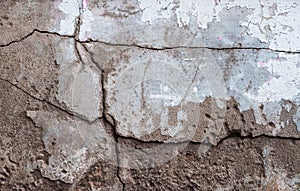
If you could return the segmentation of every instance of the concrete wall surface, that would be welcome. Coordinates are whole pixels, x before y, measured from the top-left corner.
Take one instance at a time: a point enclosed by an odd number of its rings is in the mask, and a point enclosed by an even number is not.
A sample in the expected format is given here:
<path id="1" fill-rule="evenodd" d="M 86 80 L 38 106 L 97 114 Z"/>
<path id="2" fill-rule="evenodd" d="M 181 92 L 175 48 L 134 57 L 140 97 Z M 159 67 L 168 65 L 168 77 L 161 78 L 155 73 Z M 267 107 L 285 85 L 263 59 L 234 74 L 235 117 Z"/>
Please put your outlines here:
<path id="1" fill-rule="evenodd" d="M 71 0 L 0 0 L 0 190 L 7 191 L 43 190 L 47 191 L 162 190 L 206 190 L 222 191 L 237 190 L 273 191 L 300 191 L 300 2 L 296 0 Z"/>

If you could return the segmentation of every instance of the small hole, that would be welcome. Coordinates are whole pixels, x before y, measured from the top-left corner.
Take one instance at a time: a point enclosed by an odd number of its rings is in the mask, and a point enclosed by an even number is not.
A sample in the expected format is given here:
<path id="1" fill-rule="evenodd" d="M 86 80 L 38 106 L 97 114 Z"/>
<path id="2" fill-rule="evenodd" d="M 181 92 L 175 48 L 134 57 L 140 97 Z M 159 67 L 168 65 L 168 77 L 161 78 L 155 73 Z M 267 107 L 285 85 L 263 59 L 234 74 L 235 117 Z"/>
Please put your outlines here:
<path id="1" fill-rule="evenodd" d="M 264 109 L 264 105 L 260 105 L 259 107 L 262 111 Z"/>
<path id="2" fill-rule="evenodd" d="M 206 112 L 205 116 L 210 119 L 212 119 L 212 117 L 208 114 Z"/>
<path id="3" fill-rule="evenodd" d="M 226 129 L 229 129 L 229 126 L 228 122 L 224 122 L 224 125 Z"/>
<path id="4" fill-rule="evenodd" d="M 273 122 L 269 122 L 268 125 L 274 128 L 276 128 L 275 124 Z"/>

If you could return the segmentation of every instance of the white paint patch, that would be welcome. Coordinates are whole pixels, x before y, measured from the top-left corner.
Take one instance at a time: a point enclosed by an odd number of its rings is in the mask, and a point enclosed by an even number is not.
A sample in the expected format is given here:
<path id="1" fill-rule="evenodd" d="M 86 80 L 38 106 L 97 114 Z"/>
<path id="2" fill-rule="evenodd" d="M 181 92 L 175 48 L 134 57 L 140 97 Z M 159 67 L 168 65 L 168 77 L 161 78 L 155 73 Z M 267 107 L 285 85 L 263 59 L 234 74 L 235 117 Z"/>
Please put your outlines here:
<path id="1" fill-rule="evenodd" d="M 177 116 L 178 120 L 188 120 L 186 112 L 185 112 L 181 110 L 179 112 L 178 110 Z"/>
<path id="2" fill-rule="evenodd" d="M 286 104 L 284 104 L 283 106 L 289 113 L 292 107 L 292 105 L 288 103 Z"/>
<path id="3" fill-rule="evenodd" d="M 74 33 L 76 26 L 76 19 L 79 15 L 80 14 L 79 9 L 81 6 L 78 0 L 63 0 L 63 2 L 59 5 L 59 9 L 63 12 L 65 13 L 65 18 L 61 20 L 60 25 L 60 29 L 59 33 L 62 34 L 67 34 L 71 35 Z"/>
<path id="4" fill-rule="evenodd" d="M 238 6 L 239 7 L 246 7 L 252 10 L 252 14 L 248 16 L 248 21 L 241 23 L 241 26 L 247 27 L 247 34 L 257 38 L 262 42 L 268 43 L 270 44 L 269 48 L 276 50 L 290 50 L 295 51 L 300 50 L 299 44 L 300 34 L 300 28 L 299 21 L 300 23 L 299 1 L 295 0 L 289 0 L 285 1 L 279 0 L 267 0 L 269 1 L 261 0 L 250 1 L 244 0 L 223 0 L 220 4 L 217 9 L 220 11 L 223 7 L 229 8 Z"/>
<path id="5" fill-rule="evenodd" d="M 143 22 L 148 22 L 151 24 L 153 20 L 160 19 L 170 19 L 172 15 L 173 14 L 171 9 L 173 9 L 175 5 L 173 1 L 174 0 L 139 0 L 139 3 L 140 7 L 143 11 L 142 18 L 141 18 Z"/>
<path id="6" fill-rule="evenodd" d="M 207 28 L 207 24 L 213 20 L 214 16 L 214 11 L 215 3 L 214 1 L 200 0 L 184 0 L 186 1 L 181 0 L 180 2 L 179 0 L 179 7 L 176 11 L 178 25 L 181 27 L 184 26 L 189 25 L 190 21 L 190 20 L 192 16 L 197 18 L 197 23 L 199 27 L 203 28 Z"/>
<path id="7" fill-rule="evenodd" d="M 175 106 L 179 104 L 182 99 L 182 97 L 177 95 L 168 95 L 152 94 L 154 95 L 149 95 L 149 98 L 152 99 L 161 100 L 165 101 L 166 104 L 171 106 Z"/>
<path id="8" fill-rule="evenodd" d="M 157 19 L 168 19 L 177 18 L 178 27 L 189 26 L 192 17 L 196 18 L 198 26 L 206 30 L 208 23 L 215 19 L 220 22 L 219 13 L 227 9 L 235 7 L 245 7 L 251 10 L 252 14 L 247 16 L 248 20 L 240 23 L 241 26 L 247 27 L 247 34 L 257 38 L 264 43 L 269 43 L 271 49 L 278 50 L 287 50 L 295 51 L 300 50 L 299 44 L 300 36 L 300 19 L 299 4 L 297 0 L 287 0 L 289 1 L 273 0 L 263 1 L 257 0 L 253 1 L 241 0 L 224 0 L 217 3 L 211 0 L 177 0 L 179 1 L 171 0 L 139 0 L 140 4 L 140 7 L 143 11 L 141 18 L 143 22 L 151 23 Z M 222 40 L 222 36 L 218 36 L 217 39 Z"/>
<path id="9" fill-rule="evenodd" d="M 255 100 L 261 103 L 270 102 L 277 102 L 283 99 L 293 100 L 299 92 L 300 85 L 300 81 L 299 77 L 300 75 L 300 71 L 297 67 L 297 63 L 299 59 L 299 55 L 295 55 L 280 53 L 279 56 L 285 59 L 270 59 L 264 66 L 273 76 L 263 84 L 259 89 L 257 95 L 249 93 L 244 93 L 249 99 Z"/>
<path id="10" fill-rule="evenodd" d="M 83 22 L 82 23 L 80 30 L 79 39 L 84 41 L 88 39 L 88 36 L 86 34 L 90 33 L 92 30 L 92 26 L 95 19 L 93 13 L 89 10 L 86 8 L 84 12 L 81 14 L 81 18 Z"/>
<path id="11" fill-rule="evenodd" d="M 81 120 L 63 117 L 57 112 L 39 111 L 27 111 L 27 116 L 31 118 L 36 125 L 43 128 L 43 140 L 46 150 L 50 155 L 48 163 L 42 160 L 38 160 L 36 165 L 40 170 L 43 176 L 53 180 L 61 180 L 67 183 L 72 183 L 77 179 L 81 177 L 89 168 L 92 165 L 99 159 L 105 159 L 111 162 L 115 159 L 114 149 L 114 140 L 108 135 L 100 122 L 92 123 L 88 123 Z"/>
<path id="12" fill-rule="evenodd" d="M 299 60 L 299 55 L 295 54 L 289 54 L 282 53 L 278 54 L 274 54 L 268 56 L 255 64 L 251 58 L 246 64 L 235 66 L 231 69 L 229 80 L 229 86 L 232 91 L 231 95 L 239 102 L 239 107 L 242 112 L 250 109 L 254 110 L 255 119 L 257 124 L 266 125 L 268 131 L 272 131 L 272 135 L 276 135 L 287 123 L 282 122 L 280 117 L 282 111 L 282 107 L 285 107 L 289 112 L 291 108 L 288 105 L 284 106 L 281 100 L 288 100 L 297 103 L 297 97 L 300 92 L 300 71 L 297 67 Z M 275 124 L 275 129 L 271 125 L 267 125 L 271 122 Z M 263 54 L 267 56 L 267 53 Z"/>
<path id="13" fill-rule="evenodd" d="M 172 16 L 176 16 L 178 25 L 180 27 L 186 26 L 190 24 L 191 17 L 196 17 L 199 27 L 203 28 L 207 28 L 207 24 L 213 20 L 214 16 L 214 11 L 215 3 L 214 1 L 200 0 L 182 0 L 178 1 L 168 0 L 139 0 L 140 4 L 140 7 L 143 11 L 142 18 L 141 18 L 143 22 L 147 22 L 151 24 L 154 20 L 159 19 L 171 19 Z"/>

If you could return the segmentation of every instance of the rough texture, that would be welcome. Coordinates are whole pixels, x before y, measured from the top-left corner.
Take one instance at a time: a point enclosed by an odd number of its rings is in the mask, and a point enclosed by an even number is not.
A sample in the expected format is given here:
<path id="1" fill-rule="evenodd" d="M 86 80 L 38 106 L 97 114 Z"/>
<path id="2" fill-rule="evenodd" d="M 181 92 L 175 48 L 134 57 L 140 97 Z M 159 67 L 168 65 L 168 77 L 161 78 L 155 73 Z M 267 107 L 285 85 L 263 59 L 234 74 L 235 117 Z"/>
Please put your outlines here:
<path id="1" fill-rule="evenodd" d="M 85 0 L 18 1 L 0 1 L 0 190 L 71 190 L 220 190 L 279 190 L 296 191 L 300 189 L 300 146 L 300 49 L 299 45 L 300 31 L 299 1 L 295 0 L 259 0 L 255 1 L 233 0 L 121 0 L 112 1 Z"/>
<path id="2" fill-rule="evenodd" d="M 297 63 L 300 55 L 279 53 L 267 50 L 222 50 L 200 49 L 187 49 L 181 48 L 169 50 L 146 50 L 141 48 L 121 47 L 110 47 L 97 43 L 92 43 L 89 48 L 96 62 L 105 68 L 106 73 L 107 105 L 108 113 L 115 118 L 117 125 L 117 131 L 120 135 L 134 137 L 144 140 L 155 140 L 171 142 L 176 142 L 184 140 L 192 140 L 200 143 L 205 135 L 201 135 L 204 128 L 208 126 L 208 131 L 212 130 L 216 133 L 224 135 L 223 131 L 230 131 L 233 127 L 232 123 L 238 123 L 237 127 L 244 134 L 250 134 L 257 135 L 262 134 L 287 137 L 299 137 L 295 121 L 296 113 L 299 103 L 299 79 L 300 71 Z M 140 128 L 141 125 L 148 128 Z M 215 125 L 216 129 L 211 127 Z"/>
<path id="3" fill-rule="evenodd" d="M 49 1 L 41 0 L 43 1 L 21 0 L 10 0 L 6 1 L 0 1 L 1 8 L 0 15 L 0 33 L 1 37 L 0 41 L 0 45 L 7 45 L 13 42 L 18 41 L 23 38 L 27 36 L 35 30 L 45 31 L 56 32 L 62 35 L 73 35 L 75 30 L 76 23 L 75 22 L 76 18 L 79 14 L 79 1 Z M 64 25 L 68 25 L 67 27 Z"/>
<path id="4" fill-rule="evenodd" d="M 81 174 L 87 170 L 96 161 L 100 159 L 111 159 L 112 164 L 116 164 L 116 160 L 115 151 L 111 149 L 114 148 L 114 142 L 111 141 L 112 138 L 106 134 L 103 124 L 99 120 L 91 124 L 77 119 L 71 119 L 67 117 L 59 115 L 58 113 L 37 111 L 27 111 L 27 116 L 31 118 L 36 125 L 43 128 L 43 140 L 46 152 L 50 155 L 48 162 L 38 161 L 36 165 L 41 169 L 42 174 L 52 180 L 60 179 L 68 183 L 73 183 L 75 178 L 80 178 Z"/>
<path id="5" fill-rule="evenodd" d="M 40 128 L 36 127 L 34 123 L 30 119 L 26 118 L 26 110 L 36 110 L 44 108 L 50 111 L 54 109 L 44 102 L 34 99 L 26 93 L 8 82 L 2 80 L 0 81 L 1 87 L 1 95 L 0 99 L 1 111 L 0 119 L 1 123 L 1 133 L 0 146 L 1 150 L 0 167 L 1 168 L 0 175 L 0 186 L 1 190 L 38 190 L 42 188 L 45 190 L 65 190 L 70 186 L 62 181 L 52 181 L 42 176 L 38 169 L 29 167 L 30 161 L 38 161 L 36 160 L 47 162 L 50 154 L 46 152 L 42 138 L 42 132 Z"/>
<path id="6" fill-rule="evenodd" d="M 199 157 L 199 145 L 195 144 L 190 145 L 183 150 L 180 144 L 167 146 L 169 151 L 176 152 L 177 156 L 173 159 L 156 168 L 140 169 L 121 169 L 121 177 L 125 185 L 125 190 L 155 190 L 159 189 L 164 190 L 297 190 L 300 184 L 299 153 L 297 153 L 299 141 L 288 140 L 286 139 L 276 140 L 266 137 L 262 137 L 253 139 L 249 138 L 241 138 L 233 136 L 221 142 L 222 143 L 208 151 L 204 156 Z M 145 149 L 150 146 L 147 144 L 143 144 L 126 140 L 122 140 L 122 145 L 131 145 L 145 152 L 142 159 L 138 154 L 134 161 L 143 164 L 151 163 L 155 166 L 152 162 L 144 160 L 148 154 Z M 125 159 L 128 152 L 119 154 Z M 161 156 L 165 155 L 157 155 L 157 157 Z"/>

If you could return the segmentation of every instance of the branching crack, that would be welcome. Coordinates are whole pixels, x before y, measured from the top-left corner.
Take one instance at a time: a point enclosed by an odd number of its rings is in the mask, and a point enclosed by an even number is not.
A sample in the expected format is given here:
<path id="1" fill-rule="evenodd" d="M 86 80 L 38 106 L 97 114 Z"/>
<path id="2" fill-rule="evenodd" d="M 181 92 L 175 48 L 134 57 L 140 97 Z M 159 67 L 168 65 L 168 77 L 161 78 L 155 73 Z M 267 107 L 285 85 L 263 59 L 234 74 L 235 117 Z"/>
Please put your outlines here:
<path id="1" fill-rule="evenodd" d="M 107 96 L 107 92 L 104 86 L 105 82 L 107 77 L 104 70 L 100 65 L 100 64 L 95 61 L 92 52 L 88 51 L 88 48 L 83 44 L 82 44 L 86 52 L 88 52 L 90 56 L 91 60 L 96 67 L 101 71 L 101 78 L 102 98 L 102 104 L 103 111 L 102 118 L 103 122 L 109 125 L 112 130 L 114 139 L 115 141 L 115 151 L 117 158 L 117 177 L 120 182 L 122 185 L 122 190 L 124 191 L 125 189 L 125 184 L 122 180 L 121 176 L 120 175 L 120 158 L 119 154 L 120 154 L 118 143 L 119 145 L 118 137 L 119 139 L 119 136 L 116 130 L 116 122 L 114 118 L 108 114 L 106 113 L 107 109 L 106 102 Z"/>
<path id="2" fill-rule="evenodd" d="M 74 116 L 80 119 L 89 123 L 93 123 L 95 121 L 91 122 L 90 122 L 80 116 L 77 115 L 54 104 L 47 100 L 45 100 L 30 94 L 29 92 L 21 88 L 17 85 L 13 83 L 6 79 L 0 78 L 0 80 L 5 82 L 9 84 L 25 94 L 34 99 L 38 101 L 44 102 L 63 112 L 68 114 L 69 115 Z M 235 132 L 231 132 L 225 137 L 219 141 L 219 143 L 229 138 L 234 137 L 249 138 L 253 138 L 264 137 L 272 139 L 295 140 L 300 140 L 300 137 L 287 137 L 277 136 L 279 135 L 274 136 L 263 134 L 255 136 L 249 135 L 244 136 L 240 134 Z M 102 87 L 104 101 L 103 99 L 103 117 L 96 119 L 97 120 L 101 119 L 106 123 L 110 125 L 113 129 L 115 131 L 116 122 L 114 118 L 108 114 L 105 113 L 106 109 L 106 104 L 105 106 L 106 100 L 106 93 L 107 95 L 105 88 Z M 155 140 L 147 141 L 139 139 L 134 137 L 121 135 L 116 132 L 114 132 L 115 138 L 119 138 L 126 139 L 134 140 L 138 142 L 145 143 L 166 143 L 163 141 Z M 182 141 L 180 142 L 170 142 L 170 144 L 179 143 L 184 143 L 188 141 Z M 190 142 L 197 144 L 201 144 L 201 142 L 189 141 Z M 102 84 L 104 80 L 102 76 Z M 109 116 L 109 120 L 108 118 L 107 116 Z"/>
<path id="3" fill-rule="evenodd" d="M 1 47 L 6 47 L 24 40 L 36 33 L 55 35 L 61 37 L 71 38 L 75 40 L 75 48 L 78 58 L 81 63 L 84 63 L 79 50 L 77 46 L 80 43 L 88 54 L 90 55 L 90 58 L 93 63 L 99 70 L 101 74 L 102 102 L 103 111 L 101 119 L 102 119 L 104 123 L 108 124 L 112 130 L 115 143 L 115 151 L 117 158 L 117 177 L 122 185 L 122 190 L 126 190 L 125 189 L 126 184 L 122 180 L 120 173 L 121 171 L 120 162 L 120 158 L 119 139 L 124 139 L 133 140 L 142 143 L 172 144 L 188 143 L 195 144 L 202 144 L 201 142 L 187 141 L 174 142 L 166 143 L 163 141 L 156 140 L 146 141 L 133 137 L 128 137 L 119 135 L 116 129 L 117 122 L 115 121 L 114 117 L 105 112 L 107 112 L 107 91 L 105 87 L 107 76 L 106 72 L 102 66 L 95 61 L 93 53 L 88 50 L 85 44 L 92 43 L 99 43 L 110 46 L 123 47 L 128 47 L 145 49 L 157 51 L 176 49 L 196 49 L 223 50 L 264 50 L 282 53 L 300 54 L 300 51 L 294 51 L 276 50 L 268 48 L 262 47 L 223 47 L 223 48 L 203 46 L 180 46 L 166 47 L 158 48 L 154 46 L 149 46 L 134 44 L 120 44 L 94 40 L 80 41 L 79 36 L 81 21 L 80 14 L 77 19 L 76 28 L 73 35 L 62 35 L 56 32 L 42 31 L 35 28 L 33 31 L 21 38 L 0 46 Z M 74 116 L 80 119 L 89 123 L 93 123 L 82 117 L 65 109 L 64 109 L 49 101 L 30 94 L 30 93 L 22 88 L 6 79 L 0 78 L 0 80 L 10 84 L 12 86 L 34 99 L 39 101 L 44 102 L 65 113 L 69 115 Z M 297 140 L 300 140 L 300 138 L 292 137 L 286 137 L 272 136 L 263 134 L 256 136 L 248 135 L 244 136 L 239 133 L 233 132 L 229 132 L 227 136 L 223 137 L 217 144 L 217 146 L 221 144 L 226 140 L 231 138 L 236 137 L 243 139 L 255 139 L 261 137 L 272 139 Z M 194 77 L 194 79 L 197 76 L 198 67 Z"/>

